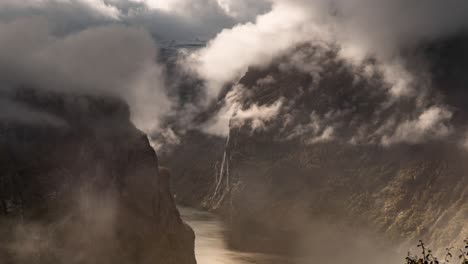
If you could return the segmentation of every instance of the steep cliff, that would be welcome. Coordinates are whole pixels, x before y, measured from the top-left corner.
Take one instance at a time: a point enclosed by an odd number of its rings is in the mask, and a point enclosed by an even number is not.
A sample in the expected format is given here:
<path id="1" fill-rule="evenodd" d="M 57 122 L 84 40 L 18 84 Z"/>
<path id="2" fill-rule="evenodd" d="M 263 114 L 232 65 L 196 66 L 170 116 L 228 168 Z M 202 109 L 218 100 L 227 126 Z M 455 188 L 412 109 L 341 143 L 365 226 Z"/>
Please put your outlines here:
<path id="1" fill-rule="evenodd" d="M 17 89 L 1 96 L 3 111 L 0 121 L 0 165 L 1 169 L 0 180 L 1 221 L 0 258 L 3 263 L 125 263 L 194 264 L 194 232 L 181 220 L 169 189 L 168 173 L 159 171 L 157 158 L 145 135 L 131 124 L 129 109 L 124 102 L 107 96 L 62 94 L 28 89 Z"/>

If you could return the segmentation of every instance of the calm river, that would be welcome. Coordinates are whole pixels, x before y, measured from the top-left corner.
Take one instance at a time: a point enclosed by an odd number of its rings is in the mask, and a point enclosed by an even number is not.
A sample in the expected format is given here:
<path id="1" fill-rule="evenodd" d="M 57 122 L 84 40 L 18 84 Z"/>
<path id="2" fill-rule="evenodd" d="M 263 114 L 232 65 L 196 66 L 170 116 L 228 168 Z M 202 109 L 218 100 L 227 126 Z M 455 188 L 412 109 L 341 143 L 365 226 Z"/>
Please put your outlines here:
<path id="1" fill-rule="evenodd" d="M 198 264 L 273 264 L 293 264 L 281 257 L 261 254 L 237 252 L 229 249 L 225 242 L 224 236 L 226 229 L 225 225 L 215 215 L 205 212 L 189 208 L 179 207 L 182 218 L 194 229 L 196 237 L 195 246 L 195 252 Z"/>

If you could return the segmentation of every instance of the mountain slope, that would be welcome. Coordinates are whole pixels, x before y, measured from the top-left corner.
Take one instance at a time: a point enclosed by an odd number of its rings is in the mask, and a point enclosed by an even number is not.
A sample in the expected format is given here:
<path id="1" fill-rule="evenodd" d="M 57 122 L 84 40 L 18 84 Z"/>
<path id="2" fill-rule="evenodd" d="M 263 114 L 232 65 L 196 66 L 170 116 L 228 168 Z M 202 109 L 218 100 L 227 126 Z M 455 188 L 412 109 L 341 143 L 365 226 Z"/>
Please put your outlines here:
<path id="1" fill-rule="evenodd" d="M 170 193 L 167 173 L 161 173 L 158 168 L 158 160 L 145 135 L 131 124 L 129 110 L 124 102 L 107 96 L 63 94 L 29 89 L 17 89 L 12 93 L 3 95 L 5 110 L 13 110 L 2 117 L 0 125 L 1 137 L 1 159 L 0 191 L 1 211 L 0 215 L 2 239 L 0 245 L 1 260 L 9 263 L 195 263 L 193 243 L 194 239 L 193 231 L 182 222 Z"/>
<path id="2" fill-rule="evenodd" d="M 422 59 L 407 60 L 407 65 L 422 66 L 421 61 L 432 72 L 431 87 L 419 80 L 413 84 L 415 91 L 402 96 L 396 95 L 378 64 L 370 59 L 361 65 L 354 65 L 339 58 L 339 48 L 303 45 L 279 58 L 268 67 L 260 69 L 251 68 L 224 99 L 224 115 L 234 108 L 224 149 L 209 147 L 211 141 L 206 138 L 196 142 L 207 142 L 201 148 L 210 148 L 209 156 L 196 157 L 189 163 L 176 161 L 177 157 L 169 156 L 180 170 L 187 170 L 205 163 L 205 169 L 196 171 L 204 175 L 176 174 L 174 182 L 197 178 L 209 179 L 211 188 L 203 200 L 184 197 L 185 200 L 196 200 L 221 213 L 232 224 L 231 242 L 233 246 L 248 250 L 282 251 L 289 254 L 310 255 L 323 260 L 348 260 L 353 255 L 357 264 L 365 261 L 370 252 L 406 249 L 415 241 L 423 239 L 442 252 L 448 245 L 458 246 L 468 234 L 468 178 L 465 165 L 468 154 L 458 142 L 466 123 L 463 118 L 464 108 L 452 102 L 456 95 L 450 91 L 461 91 L 464 86 L 463 75 L 451 74 L 467 67 L 461 60 L 451 64 L 452 70 L 444 68 L 451 77 L 436 69 L 441 67 L 440 57 L 447 49 L 428 47 Z M 175 149 L 176 156 L 193 150 L 195 143 L 183 140 L 184 145 Z M 446 82 L 456 83 L 459 78 L 459 88 L 443 89 Z M 207 175 L 216 163 L 216 173 Z"/>

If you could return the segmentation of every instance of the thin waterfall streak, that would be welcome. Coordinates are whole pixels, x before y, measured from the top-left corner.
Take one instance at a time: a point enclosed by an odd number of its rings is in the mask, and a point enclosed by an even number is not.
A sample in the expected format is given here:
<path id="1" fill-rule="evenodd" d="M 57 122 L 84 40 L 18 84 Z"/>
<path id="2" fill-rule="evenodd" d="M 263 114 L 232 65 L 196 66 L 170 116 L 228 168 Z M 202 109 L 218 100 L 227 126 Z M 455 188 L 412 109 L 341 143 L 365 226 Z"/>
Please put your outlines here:
<path id="1" fill-rule="evenodd" d="M 215 198 L 218 192 L 220 187 L 223 180 L 224 168 L 226 160 L 226 150 L 223 155 L 223 157 L 221 167 L 219 174 L 218 181 L 213 195 L 213 199 Z"/>
<path id="2" fill-rule="evenodd" d="M 217 179 L 216 187 L 212 196 L 212 200 L 216 199 L 217 196 L 220 191 L 220 189 L 225 177 L 225 175 L 229 173 L 228 164 L 229 163 L 228 156 L 229 155 L 228 150 L 230 142 L 230 133 L 229 131 L 226 141 L 225 149 L 223 155 L 221 166 Z M 229 183 L 230 182 L 226 183 L 229 184 Z"/>
<path id="3" fill-rule="evenodd" d="M 230 170 L 229 172 L 230 164 L 230 155 L 228 154 L 226 165 L 226 188 L 229 192 L 230 188 Z"/>

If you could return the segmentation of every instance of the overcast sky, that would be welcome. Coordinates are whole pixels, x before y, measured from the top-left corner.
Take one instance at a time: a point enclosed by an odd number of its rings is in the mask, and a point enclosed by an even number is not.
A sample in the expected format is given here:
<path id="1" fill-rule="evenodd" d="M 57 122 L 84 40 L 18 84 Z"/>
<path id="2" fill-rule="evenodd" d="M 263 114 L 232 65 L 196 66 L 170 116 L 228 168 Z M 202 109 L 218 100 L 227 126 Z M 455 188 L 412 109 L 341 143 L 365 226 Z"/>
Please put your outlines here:
<path id="1" fill-rule="evenodd" d="M 105 23 L 121 23 L 144 27 L 158 39 L 169 40 L 191 40 L 196 38 L 208 40 L 225 28 L 230 28 L 238 23 L 253 21 L 257 15 L 268 11 L 271 3 L 261 0 L 174 0 L 26 0 L 22 1 L 8 0 L 1 0 L 0 5 L 0 19 L 4 21 L 22 16 L 44 16 L 52 23 L 56 32 L 63 33 Z"/>

